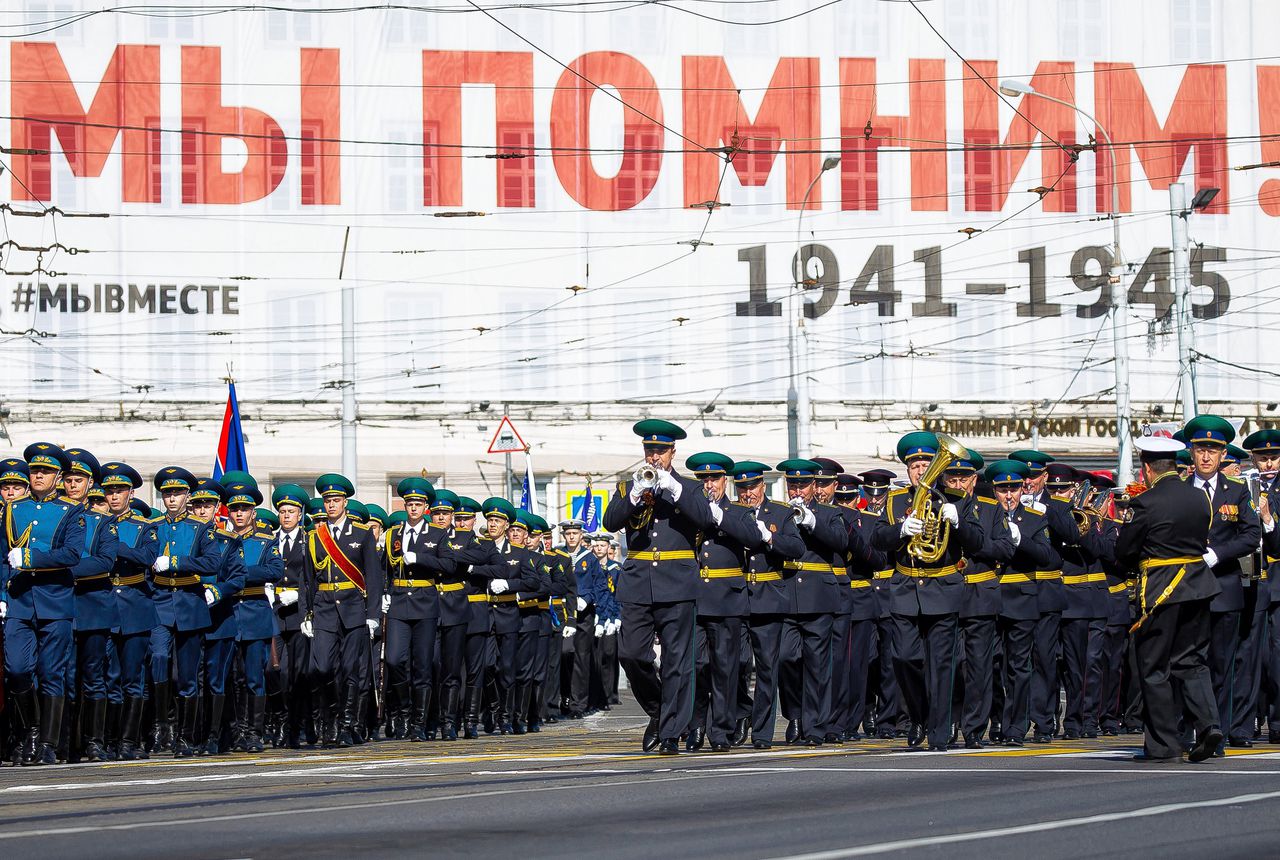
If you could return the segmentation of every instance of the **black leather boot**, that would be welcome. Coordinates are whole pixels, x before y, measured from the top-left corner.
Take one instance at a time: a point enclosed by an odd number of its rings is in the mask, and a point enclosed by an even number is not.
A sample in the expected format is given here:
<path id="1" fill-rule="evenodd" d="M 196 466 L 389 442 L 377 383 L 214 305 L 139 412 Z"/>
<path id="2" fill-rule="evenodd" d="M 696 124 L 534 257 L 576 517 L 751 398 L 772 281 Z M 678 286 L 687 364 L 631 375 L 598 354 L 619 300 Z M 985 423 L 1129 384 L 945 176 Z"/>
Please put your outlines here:
<path id="1" fill-rule="evenodd" d="M 15 764 L 24 765 L 34 764 L 39 741 L 39 732 L 40 714 L 37 694 L 33 688 L 22 693 L 10 695 L 13 708 L 13 721 L 12 730 L 15 741 L 13 760 Z"/>
<path id="2" fill-rule="evenodd" d="M 265 729 L 266 707 L 267 697 L 260 695 L 251 695 L 246 698 L 247 707 L 245 719 L 245 735 L 244 748 L 247 753 L 264 753 L 264 743 L 263 738 Z"/>
<path id="3" fill-rule="evenodd" d="M 458 741 L 458 687 L 446 687 L 441 689 L 440 695 L 441 725 L 441 739 L 445 741 Z"/>
<path id="4" fill-rule="evenodd" d="M 82 702 L 82 727 L 84 732 L 82 758 L 90 762 L 99 762 L 108 760 L 104 739 L 107 711 L 107 699 L 89 699 Z"/>
<path id="5" fill-rule="evenodd" d="M 431 687 L 414 687 L 411 693 L 411 710 L 409 722 L 408 740 L 417 742 L 434 739 L 434 733 L 429 737 L 426 731 L 427 712 L 429 704 Z"/>
<path id="6" fill-rule="evenodd" d="M 196 720 L 199 701 L 197 695 L 188 697 L 178 697 L 176 701 L 177 721 L 178 726 L 176 735 L 173 742 L 173 754 L 175 758 L 185 758 L 194 756 L 195 749 Z"/>
<path id="7" fill-rule="evenodd" d="M 410 689 L 408 683 L 397 683 L 391 687 L 392 711 L 390 738 L 397 740 L 420 740 L 410 736 L 411 698 Z"/>
<path id="8" fill-rule="evenodd" d="M 467 687 L 466 693 L 466 709 L 464 733 L 464 737 L 469 740 L 478 739 L 478 729 L 483 688 L 477 685 Z"/>
<path id="9" fill-rule="evenodd" d="M 152 684 L 153 728 L 151 735 L 151 752 L 162 752 L 174 750 L 174 702 L 172 681 L 163 681 Z"/>
<path id="10" fill-rule="evenodd" d="M 39 745 L 32 763 L 39 765 L 51 765 L 57 763 L 57 748 L 62 728 L 62 722 L 65 699 L 61 696 L 52 696 L 40 694 L 39 698 L 40 716 Z"/>
<path id="11" fill-rule="evenodd" d="M 498 696 L 495 717 L 496 727 L 501 734 L 508 735 L 513 733 L 513 727 L 511 721 L 515 695 L 515 685 L 513 684 Z"/>
<path id="12" fill-rule="evenodd" d="M 121 735 L 121 722 L 123 711 L 123 704 L 106 700 L 104 734 L 104 746 L 107 760 L 118 760 Z"/>
<path id="13" fill-rule="evenodd" d="M 540 732 L 542 724 L 542 714 L 544 703 L 543 685 L 539 683 L 530 684 L 529 704 L 526 709 L 527 719 L 527 732 L 536 733 Z"/>
<path id="14" fill-rule="evenodd" d="M 343 693 L 340 723 L 336 737 L 337 746 L 345 748 L 357 743 L 354 736 L 355 725 L 358 718 L 357 711 L 359 700 L 359 691 L 355 684 L 349 684 L 344 688 Z"/>
<path id="15" fill-rule="evenodd" d="M 510 694 L 511 708 L 509 719 L 512 733 L 518 735 L 525 734 L 527 730 L 525 720 L 528 708 L 529 684 L 516 684 Z"/>
<path id="16" fill-rule="evenodd" d="M 132 697 L 125 699 L 121 717 L 121 737 L 119 758 L 126 761 L 146 759 L 150 758 L 141 741 L 141 728 L 145 699 Z"/>
<path id="17" fill-rule="evenodd" d="M 225 695 L 213 694 L 208 697 L 207 732 L 206 738 L 201 747 L 196 750 L 197 755 L 216 756 L 222 751 L 220 742 L 223 725 L 223 715 L 225 704 Z"/>

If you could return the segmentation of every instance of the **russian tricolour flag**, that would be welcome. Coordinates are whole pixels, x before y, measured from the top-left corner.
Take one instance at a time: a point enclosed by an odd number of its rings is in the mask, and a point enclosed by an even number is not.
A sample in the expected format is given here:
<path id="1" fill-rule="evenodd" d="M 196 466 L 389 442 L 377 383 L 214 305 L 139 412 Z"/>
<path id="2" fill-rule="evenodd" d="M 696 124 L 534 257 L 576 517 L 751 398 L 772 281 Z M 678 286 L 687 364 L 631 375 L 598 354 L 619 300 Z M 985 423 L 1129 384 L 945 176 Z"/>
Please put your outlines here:
<path id="1" fill-rule="evenodd" d="M 223 420 L 220 438 L 213 467 L 213 479 L 218 482 L 226 472 L 236 470 L 248 471 L 245 443 L 234 382 L 229 384 L 228 400 Z"/>

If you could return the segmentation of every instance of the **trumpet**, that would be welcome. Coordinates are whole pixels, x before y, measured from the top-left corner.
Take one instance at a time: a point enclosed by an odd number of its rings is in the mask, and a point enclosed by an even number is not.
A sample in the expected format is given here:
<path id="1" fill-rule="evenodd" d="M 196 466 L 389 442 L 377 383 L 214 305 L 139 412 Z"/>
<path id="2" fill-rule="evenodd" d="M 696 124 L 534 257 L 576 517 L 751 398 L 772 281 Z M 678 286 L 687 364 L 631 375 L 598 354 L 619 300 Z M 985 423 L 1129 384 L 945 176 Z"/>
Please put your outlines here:
<path id="1" fill-rule="evenodd" d="M 658 473 L 655 467 L 645 464 L 636 470 L 633 474 L 633 480 L 636 486 L 644 490 L 653 490 L 656 486 L 658 477 Z"/>
<path id="2" fill-rule="evenodd" d="M 807 507 L 805 501 L 801 496 L 788 500 L 791 507 L 791 515 L 794 520 L 798 521 L 802 518 Z"/>

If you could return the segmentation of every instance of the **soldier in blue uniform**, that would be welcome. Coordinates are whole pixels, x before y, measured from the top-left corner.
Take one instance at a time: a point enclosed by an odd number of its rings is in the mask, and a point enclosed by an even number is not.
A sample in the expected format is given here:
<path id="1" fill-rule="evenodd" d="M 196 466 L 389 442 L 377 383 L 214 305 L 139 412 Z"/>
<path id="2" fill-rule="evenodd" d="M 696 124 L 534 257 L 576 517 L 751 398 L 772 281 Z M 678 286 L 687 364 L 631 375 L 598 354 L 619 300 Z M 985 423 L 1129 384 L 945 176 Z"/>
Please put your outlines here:
<path id="1" fill-rule="evenodd" d="M 233 533 L 239 541 L 244 573 L 243 586 L 230 597 L 224 594 L 223 599 L 233 603 L 236 626 L 236 648 L 243 670 L 247 699 L 242 721 L 244 729 L 238 747 L 241 751 L 255 753 L 264 751 L 264 742 L 267 694 L 266 675 L 271 653 L 271 644 L 277 630 L 272 604 L 268 598 L 275 599 L 275 589 L 283 574 L 283 564 L 277 543 L 271 531 L 259 528 L 257 507 L 264 499 L 256 483 L 236 483 L 228 485 L 226 503 Z"/>
<path id="2" fill-rule="evenodd" d="M 281 576 L 274 589 L 274 610 L 278 635 L 275 649 L 279 665 L 277 671 L 268 674 L 268 689 L 274 677 L 274 746 L 296 749 L 301 745 L 302 724 L 309 701 L 310 644 L 314 631 L 311 619 L 315 594 L 314 575 L 303 522 L 309 496 L 305 489 L 295 484 L 282 484 L 272 492 L 272 502 L 279 520 L 279 529 L 275 539 L 282 564 Z"/>
<path id="3" fill-rule="evenodd" d="M 572 626 L 576 632 L 572 639 L 572 665 L 567 694 L 568 719 L 581 719 L 589 709 L 590 683 L 593 669 L 596 663 L 594 630 L 597 621 L 598 607 L 604 588 L 604 575 L 595 556 L 584 541 L 583 521 L 571 518 L 558 524 L 564 540 L 562 551 L 567 556 L 576 581 L 576 613 Z"/>
<path id="4" fill-rule="evenodd" d="M 619 645 L 620 660 L 636 699 L 651 720 L 645 734 L 647 743 L 657 738 L 661 754 L 678 755 L 678 741 L 692 717 L 693 647 L 698 582 L 695 548 L 698 532 L 712 525 L 710 509 L 699 482 L 680 476 L 672 468 L 676 441 L 686 437 L 685 431 L 671 422 L 652 419 L 638 422 L 633 429 L 643 442 L 646 466 L 654 471 L 654 481 L 634 480 L 620 482 L 605 512 L 603 525 L 612 532 L 625 529 L 629 554 L 619 578 L 618 592 L 623 620 Z M 654 634 L 662 641 L 661 675 L 654 665 Z"/>
<path id="5" fill-rule="evenodd" d="M 119 626 L 119 617 L 110 577 L 116 561 L 118 540 L 116 525 L 109 516 L 85 510 L 85 546 L 80 560 L 72 570 L 75 581 L 74 595 L 75 665 L 79 694 L 76 698 L 80 713 L 79 723 L 83 739 L 82 758 L 92 762 L 107 761 L 105 742 L 107 695 L 107 646 L 112 630 Z M 63 479 L 67 499 L 87 508 L 90 489 L 101 480 L 100 464 L 92 454 L 78 447 L 66 450 L 72 466 Z"/>
<path id="6" fill-rule="evenodd" d="M 598 597 L 596 635 L 596 671 L 594 676 L 599 680 L 599 700 L 596 706 L 601 710 L 610 711 L 613 704 L 618 704 L 617 687 L 619 671 L 617 651 L 617 633 L 621 623 L 621 610 L 616 598 L 616 579 L 622 564 L 609 556 L 612 537 L 607 533 L 592 535 L 589 542 L 591 550 L 602 570 L 604 587 Z M 744 627 L 741 635 L 746 635 Z"/>
<path id="7" fill-rule="evenodd" d="M 1217 580 L 1220 590 L 1211 602 L 1208 665 L 1218 709 L 1218 724 L 1228 732 L 1235 722 L 1232 698 L 1236 653 L 1240 645 L 1241 618 L 1245 603 L 1245 591 L 1242 581 L 1240 560 L 1256 552 L 1262 537 L 1260 521 L 1251 496 L 1243 480 L 1222 474 L 1219 469 L 1227 446 L 1235 437 L 1234 427 L 1226 420 L 1214 415 L 1200 415 L 1188 422 L 1183 430 L 1192 458 L 1192 471 L 1186 480 L 1208 497 L 1213 512 L 1205 560 Z M 1248 738 L 1236 737 L 1237 745 L 1244 746 Z"/>
<path id="8" fill-rule="evenodd" d="M 381 600 L 385 619 L 386 670 L 395 710 L 392 721 L 394 737 L 416 741 L 427 740 L 428 707 L 432 693 L 437 632 L 441 614 L 441 585 L 444 577 L 454 575 L 456 565 L 448 548 L 448 530 L 428 521 L 427 515 L 437 494 L 429 481 L 419 477 L 409 477 L 399 482 L 397 492 L 405 503 L 407 522 L 392 528 L 385 542 L 389 587 Z"/>
<path id="9" fill-rule="evenodd" d="M 348 515 L 348 501 L 354 494 L 354 487 L 346 477 L 331 472 L 317 479 L 315 489 L 322 502 L 324 517 L 309 536 L 308 549 L 315 574 L 316 592 L 313 598 L 312 693 L 320 704 L 324 746 L 348 747 L 361 741 L 359 733 L 354 731 L 362 716 L 360 704 L 369 673 L 370 643 L 378 629 L 384 579 L 373 533 Z M 333 713 L 334 702 L 341 702 L 341 715 L 336 726 Z"/>
<path id="10" fill-rule="evenodd" d="M 152 632 L 159 622 L 153 597 L 151 570 L 161 548 L 149 515 L 140 514 L 134 505 L 133 493 L 143 484 L 140 474 L 130 465 L 117 461 L 103 464 L 101 481 L 105 492 L 109 515 L 112 519 L 118 537 L 116 559 L 110 577 L 119 623 L 114 632 L 114 651 L 118 668 L 118 682 L 122 696 L 119 757 L 122 761 L 148 758 L 142 734 L 147 657 Z"/>
<path id="11" fill-rule="evenodd" d="M 54 764 L 62 723 L 67 665 L 71 651 L 74 604 L 74 569 L 79 562 L 85 545 L 86 517 L 81 506 L 57 494 L 57 480 L 71 469 L 70 457 L 58 446 L 42 442 L 29 445 L 23 453 L 29 469 L 30 495 L 4 506 L 5 612 L 4 663 L 8 690 L 14 713 L 12 727 L 24 746 L 12 759 L 23 764 Z"/>
<path id="12" fill-rule="evenodd" d="M 701 481 L 716 525 L 702 532 L 697 550 L 700 584 L 697 594 L 696 669 L 694 717 L 688 729 L 687 750 L 698 751 L 708 737 L 713 752 L 728 752 L 731 748 L 729 741 L 736 719 L 742 624 L 749 611 L 745 566 L 746 550 L 738 536 L 748 531 L 752 543 L 760 540 L 753 509 L 728 501 L 726 486 L 735 464 L 732 459 L 716 452 L 704 452 L 688 458 L 684 465 Z"/>

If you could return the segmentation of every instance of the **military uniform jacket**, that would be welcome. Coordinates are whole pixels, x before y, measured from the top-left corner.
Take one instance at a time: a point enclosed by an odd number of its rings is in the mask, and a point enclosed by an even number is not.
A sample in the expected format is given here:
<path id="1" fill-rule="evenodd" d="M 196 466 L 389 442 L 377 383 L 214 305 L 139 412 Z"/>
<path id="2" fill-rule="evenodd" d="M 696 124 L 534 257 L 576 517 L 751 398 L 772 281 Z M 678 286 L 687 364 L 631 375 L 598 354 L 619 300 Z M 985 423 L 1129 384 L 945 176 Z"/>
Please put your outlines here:
<path id="1" fill-rule="evenodd" d="M 241 539 L 233 532 L 220 528 L 213 530 L 213 542 L 221 557 L 221 564 L 215 573 L 201 576 L 203 583 L 214 595 L 216 601 L 209 607 L 210 627 L 205 634 L 206 640 L 221 640 L 237 638 L 238 629 L 236 615 L 237 596 L 245 586 L 246 568 Z"/>
<path id="2" fill-rule="evenodd" d="M 86 524 L 85 545 L 81 559 L 72 570 L 74 581 L 74 629 L 78 631 L 111 630 L 119 627 L 119 615 L 110 577 L 116 561 L 119 541 L 114 518 L 86 511 L 84 515 Z"/>
<path id="3" fill-rule="evenodd" d="M 441 618 L 441 579 L 446 575 L 452 576 L 456 572 L 457 565 L 448 547 L 449 537 L 447 530 L 432 525 L 424 519 L 419 525 L 416 536 L 403 524 L 394 525 L 386 537 L 385 545 L 388 576 L 387 592 L 392 597 L 388 617 L 406 621 Z M 405 563 L 403 554 L 406 550 L 415 553 L 415 563 Z M 463 590 L 460 586 L 453 590 L 459 593 Z"/>
<path id="4" fill-rule="evenodd" d="M 1115 547 L 1121 524 L 1116 520 L 1106 519 L 1096 523 L 1081 538 L 1082 544 L 1099 560 L 1106 577 L 1106 589 L 1107 611 L 1105 616 L 1107 624 L 1113 626 L 1127 626 L 1130 622 L 1130 590 L 1129 585 L 1132 580 L 1132 573 L 1116 560 Z"/>
<path id="5" fill-rule="evenodd" d="M 534 574 L 532 580 L 522 581 L 517 603 L 520 616 L 520 633 L 547 633 L 550 628 L 550 614 L 551 578 L 553 567 L 553 557 L 537 549 L 528 547 L 524 550 L 529 556 Z"/>
<path id="6" fill-rule="evenodd" d="M 909 510 L 914 489 L 899 488 L 890 491 L 882 518 L 878 519 L 872 534 L 872 545 L 886 552 L 892 558 L 895 571 L 890 580 L 891 612 L 900 615 L 937 615 L 959 613 L 967 597 L 967 587 L 962 569 L 964 555 L 982 550 L 989 540 L 1009 539 L 996 534 L 984 534 L 972 509 L 975 500 L 948 493 L 946 499 L 957 506 L 959 526 L 951 529 L 943 553 L 935 563 L 923 564 L 908 553 L 909 538 L 902 536 L 901 525 Z"/>
<path id="7" fill-rule="evenodd" d="M 488 582 L 492 578 L 485 570 L 491 559 L 496 559 L 493 541 L 472 531 L 460 531 L 454 528 L 449 541 L 449 549 L 456 563 L 455 575 L 460 576 L 466 584 L 463 591 L 467 596 L 469 611 L 467 633 L 472 634 L 487 634 L 490 628 L 490 614 L 488 602 Z"/>
<path id="8" fill-rule="evenodd" d="M 28 497 L 8 503 L 5 509 L 4 549 L 0 557 L 0 575 L 4 576 L 8 618 L 33 620 L 60 620 L 74 618 L 73 569 L 79 563 L 85 544 L 86 521 L 83 508 L 64 497 L 54 497 L 41 501 Z M 22 569 L 10 569 L 6 558 L 12 548 L 24 548 L 24 563 Z"/>
<path id="9" fill-rule="evenodd" d="M 222 554 L 214 542 L 214 528 L 212 524 L 197 520 L 184 513 L 175 519 L 164 516 L 152 522 L 161 549 L 157 555 L 169 557 L 170 569 L 162 573 L 153 573 L 152 580 L 155 590 L 155 602 L 160 624 L 186 633 L 210 627 L 211 617 L 204 595 L 203 576 L 216 577 L 223 564 Z"/>
<path id="10" fill-rule="evenodd" d="M 1134 497 L 1130 505 L 1131 519 L 1120 527 L 1115 546 L 1116 559 L 1126 567 L 1138 570 L 1137 598 L 1139 612 L 1149 611 L 1156 606 L 1213 598 L 1220 593 L 1220 581 L 1201 558 L 1207 550 L 1212 514 L 1207 496 L 1192 485 L 1178 479 L 1176 472 L 1168 472 L 1161 476 L 1144 492 Z"/>
<path id="11" fill-rule="evenodd" d="M 608 620 L 621 621 L 621 609 L 616 597 L 616 581 L 623 565 L 615 560 L 607 559 L 601 564 L 604 575 L 605 589 L 601 596 L 601 602 L 597 604 L 597 616 Z"/>
<path id="12" fill-rule="evenodd" d="M 550 567 L 551 586 L 548 611 L 551 618 L 552 629 L 561 629 L 565 623 L 573 624 L 571 620 L 576 614 L 577 586 L 575 577 L 571 567 L 571 558 L 563 549 L 555 548 L 544 554 L 544 564 Z"/>
<path id="13" fill-rule="evenodd" d="M 1241 573 L 1240 559 L 1256 551 L 1262 538 L 1261 524 L 1246 482 L 1219 473 L 1213 477 L 1212 519 L 1208 539 L 1208 547 L 1216 553 L 1219 561 L 1212 571 L 1218 581 L 1220 592 L 1212 601 L 1211 612 L 1239 611 L 1244 608 L 1244 594 Z M 1186 483 L 1194 488 L 1194 474 L 1186 479 Z M 1205 491 L 1197 489 L 1203 496 Z"/>
<path id="14" fill-rule="evenodd" d="M 855 508 L 837 506 L 849 536 L 849 545 L 844 554 L 842 566 L 845 572 L 843 577 L 837 570 L 837 582 L 841 592 L 847 592 L 844 602 L 846 607 L 839 614 L 848 614 L 852 620 L 868 620 L 877 617 L 877 603 L 874 587 L 874 573 L 878 566 L 883 566 L 884 554 L 869 545 L 869 531 L 863 531 L 861 512 Z M 862 546 L 866 555 L 861 557 L 853 547 Z"/>
<path id="15" fill-rule="evenodd" d="M 877 618 L 888 619 L 892 617 L 892 579 L 895 573 L 893 558 L 889 553 L 872 544 L 872 548 L 878 555 L 878 561 L 875 561 L 871 587 L 876 599 Z M 868 541 L 873 541 L 876 522 L 884 517 L 886 511 L 882 506 L 879 510 L 863 509 L 858 511 L 859 528 Z"/>
<path id="16" fill-rule="evenodd" d="M 299 526 L 290 536 L 280 532 L 276 539 L 277 547 L 282 563 L 282 572 L 276 588 L 277 592 L 287 589 L 298 590 L 299 600 L 287 607 L 277 602 L 274 609 L 279 631 L 284 632 L 295 632 L 299 630 L 302 621 L 313 612 L 315 593 L 314 573 L 307 545 L 309 535 Z M 286 541 L 292 537 L 291 545 Z"/>
<path id="17" fill-rule="evenodd" d="M 799 559 L 789 559 L 783 562 L 783 582 L 790 593 L 791 607 L 787 614 L 835 614 L 842 608 L 844 597 L 838 587 L 832 561 L 843 562 L 849 535 L 838 508 L 814 502 L 809 507 L 816 521 L 812 528 L 797 527 L 806 549 Z"/>
<path id="18" fill-rule="evenodd" d="M 350 630 L 364 625 L 367 620 L 380 620 L 383 574 L 373 532 L 347 516 L 337 540 L 339 549 L 364 578 L 365 591 L 343 572 L 341 563 L 330 558 L 315 530 L 308 536 L 308 549 L 315 574 L 315 590 L 313 609 L 315 623 L 331 630 L 341 629 Z M 316 529 L 332 527 L 326 520 L 316 524 Z"/>
<path id="19" fill-rule="evenodd" d="M 978 495 L 970 510 L 970 516 L 976 519 L 985 539 L 982 547 L 967 554 L 963 572 L 967 588 L 965 599 L 960 612 L 962 618 L 998 617 L 1002 603 L 998 572 L 1014 557 L 1014 547 L 1004 511 L 995 499 Z M 987 537 L 994 535 L 1000 539 Z"/>
<path id="20" fill-rule="evenodd" d="M 697 596 L 697 615 L 713 617 L 741 617 L 749 614 L 749 602 L 744 564 L 747 553 L 743 540 L 748 530 L 759 536 L 751 507 L 729 502 L 725 497 L 708 503 L 721 511 L 721 525 L 713 525 L 701 533 L 697 553 L 701 581 Z"/>
<path id="21" fill-rule="evenodd" d="M 491 542 L 498 560 L 496 573 L 489 579 L 505 579 L 509 588 L 502 594 L 494 594 L 490 588 L 488 599 L 490 605 L 491 629 L 494 634 L 514 634 L 520 631 L 519 591 L 526 588 L 532 592 L 538 591 L 541 585 L 532 552 L 524 548 L 515 546 L 504 538 L 500 546 L 495 542 Z"/>
<path id="22" fill-rule="evenodd" d="M 1012 620 L 1036 620 L 1040 618 L 1042 610 L 1039 594 L 1047 581 L 1037 577 L 1037 573 L 1050 569 L 1058 558 L 1050 543 L 1048 535 L 1049 524 L 1041 504 L 1029 508 L 1020 502 L 1012 512 L 1005 512 L 1006 525 L 1011 522 L 1017 525 L 1021 536 L 1019 544 L 1009 560 L 999 571 L 1001 598 L 1000 616 Z"/>
<path id="23" fill-rule="evenodd" d="M 1107 617 L 1108 605 L 1107 577 L 1102 559 L 1094 553 L 1083 539 L 1075 519 L 1071 512 L 1070 497 L 1056 496 L 1052 496 L 1053 510 L 1066 510 L 1065 523 L 1062 517 L 1050 516 L 1048 533 L 1052 547 L 1061 560 L 1062 580 L 1062 593 L 1065 603 L 1063 619 L 1099 619 Z M 1093 529 L 1097 525 L 1091 521 L 1089 528 Z"/>
<path id="24" fill-rule="evenodd" d="M 603 571 L 598 560 L 586 545 L 580 545 L 576 552 L 570 553 L 567 547 L 556 548 L 568 559 L 576 580 L 576 596 L 584 600 L 588 605 L 584 613 L 597 611 L 602 593 L 606 591 Z"/>
<path id="25" fill-rule="evenodd" d="M 241 553 L 245 571 L 243 588 L 238 591 L 233 599 L 238 641 L 248 641 L 270 639 L 278 632 L 275 615 L 267 600 L 265 587 L 270 584 L 273 588 L 282 580 L 284 567 L 274 535 L 269 531 L 256 531 L 241 539 Z"/>
<path id="26" fill-rule="evenodd" d="M 114 519 L 118 538 L 116 558 L 110 579 L 117 609 L 120 632 L 127 637 L 151 631 L 159 622 L 154 600 L 150 569 L 161 549 L 153 522 L 130 510 Z"/>
<path id="27" fill-rule="evenodd" d="M 681 488 L 679 499 L 673 502 L 660 492 L 653 492 L 651 503 L 633 504 L 630 499 L 631 481 L 620 482 L 605 511 L 604 525 L 610 532 L 625 530 L 628 554 L 618 581 L 617 595 L 620 602 L 644 605 L 696 600 L 700 581 L 696 554 L 697 534 L 713 525 L 708 502 L 703 494 L 700 482 L 673 473 Z"/>
<path id="28" fill-rule="evenodd" d="M 740 538 L 749 553 L 746 563 L 750 615 L 780 615 L 791 611 L 792 595 L 783 582 L 784 562 L 801 558 L 807 549 L 793 517 L 791 507 L 766 498 L 756 511 L 754 518 L 766 526 L 771 534 L 771 540 L 767 543 L 756 529 Z"/>

